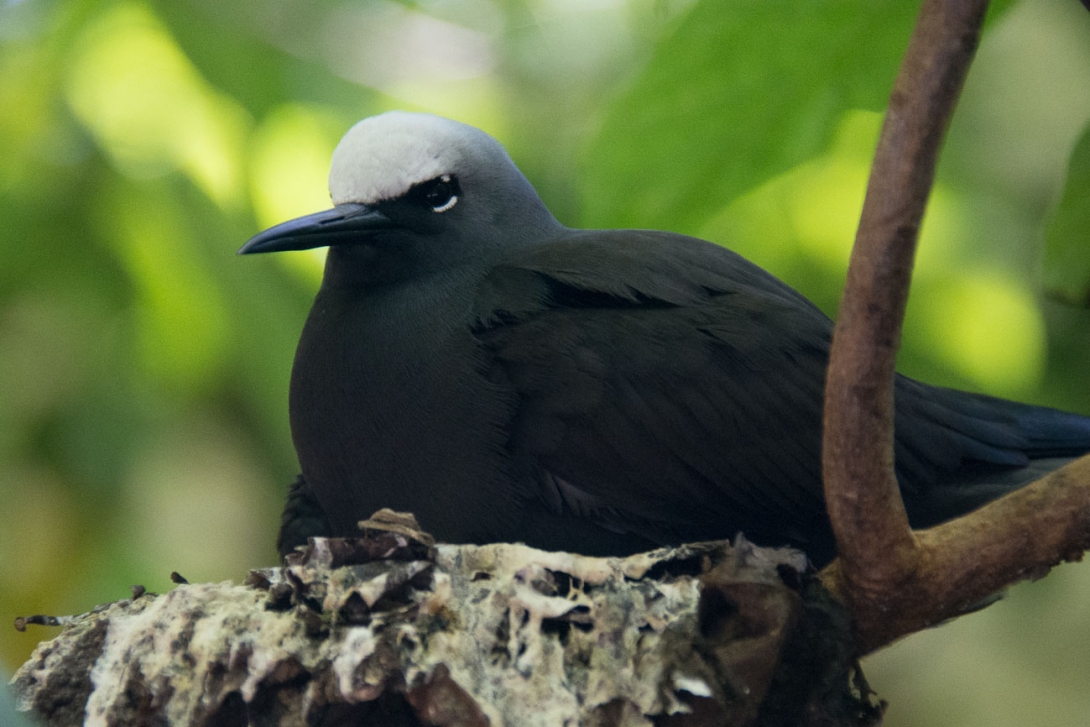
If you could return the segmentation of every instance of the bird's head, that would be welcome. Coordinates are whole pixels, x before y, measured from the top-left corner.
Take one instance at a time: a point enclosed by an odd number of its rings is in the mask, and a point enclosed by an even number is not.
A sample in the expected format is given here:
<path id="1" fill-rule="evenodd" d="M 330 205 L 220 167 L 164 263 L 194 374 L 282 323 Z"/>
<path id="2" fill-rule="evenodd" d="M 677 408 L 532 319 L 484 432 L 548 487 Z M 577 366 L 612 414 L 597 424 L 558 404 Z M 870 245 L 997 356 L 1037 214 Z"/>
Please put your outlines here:
<path id="1" fill-rule="evenodd" d="M 485 132 L 467 125 L 433 115 L 393 111 L 360 121 L 347 132 L 334 151 L 329 179 L 333 208 L 277 225 L 253 237 L 239 250 L 239 254 L 331 247 L 326 274 L 339 273 L 355 282 L 390 282 L 488 257 L 490 252 L 535 241 L 560 226 L 500 144 Z"/>

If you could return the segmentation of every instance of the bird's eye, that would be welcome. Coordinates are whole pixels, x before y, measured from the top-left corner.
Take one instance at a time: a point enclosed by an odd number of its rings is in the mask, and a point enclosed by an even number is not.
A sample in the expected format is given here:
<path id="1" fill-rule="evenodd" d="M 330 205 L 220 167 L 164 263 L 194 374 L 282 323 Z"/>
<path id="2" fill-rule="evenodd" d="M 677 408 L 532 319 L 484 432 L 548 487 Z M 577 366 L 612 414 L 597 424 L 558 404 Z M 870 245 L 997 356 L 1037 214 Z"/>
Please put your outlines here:
<path id="1" fill-rule="evenodd" d="M 458 201 L 459 186 L 456 178 L 451 175 L 442 175 L 442 176 L 421 184 L 414 189 L 414 196 L 422 202 L 431 207 L 434 212 L 441 213 L 451 209 Z"/>

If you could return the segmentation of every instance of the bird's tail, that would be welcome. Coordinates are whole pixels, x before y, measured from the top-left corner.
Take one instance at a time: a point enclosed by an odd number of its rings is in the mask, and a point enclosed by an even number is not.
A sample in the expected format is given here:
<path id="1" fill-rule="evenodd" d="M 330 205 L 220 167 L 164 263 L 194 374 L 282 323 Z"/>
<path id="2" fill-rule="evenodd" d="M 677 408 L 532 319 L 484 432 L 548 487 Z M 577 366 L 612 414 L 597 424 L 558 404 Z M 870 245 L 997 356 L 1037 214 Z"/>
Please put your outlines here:
<path id="1" fill-rule="evenodd" d="M 914 527 L 927 527 L 965 513 L 1037 479 L 1077 457 L 1090 452 L 1090 417 L 956 390 L 933 387 L 906 378 L 898 381 L 897 466 L 901 481 L 924 483 L 905 501 Z"/>

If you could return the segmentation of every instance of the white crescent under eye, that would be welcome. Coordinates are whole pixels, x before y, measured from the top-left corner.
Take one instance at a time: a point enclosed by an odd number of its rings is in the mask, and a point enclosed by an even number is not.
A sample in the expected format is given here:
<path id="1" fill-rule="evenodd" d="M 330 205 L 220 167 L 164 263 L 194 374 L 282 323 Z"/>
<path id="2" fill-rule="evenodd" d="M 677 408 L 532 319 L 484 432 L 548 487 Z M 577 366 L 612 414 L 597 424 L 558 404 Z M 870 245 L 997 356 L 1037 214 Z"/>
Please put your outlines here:
<path id="1" fill-rule="evenodd" d="M 437 213 L 441 213 L 446 211 L 450 209 L 457 203 L 458 199 L 458 195 L 452 195 L 447 202 L 441 205 L 433 207 L 433 211 Z"/>
<path id="2" fill-rule="evenodd" d="M 457 187 L 451 175 L 445 174 L 429 183 L 424 196 L 426 200 L 432 203 L 433 212 L 441 213 L 450 209 L 458 202 L 458 197 L 455 191 Z"/>

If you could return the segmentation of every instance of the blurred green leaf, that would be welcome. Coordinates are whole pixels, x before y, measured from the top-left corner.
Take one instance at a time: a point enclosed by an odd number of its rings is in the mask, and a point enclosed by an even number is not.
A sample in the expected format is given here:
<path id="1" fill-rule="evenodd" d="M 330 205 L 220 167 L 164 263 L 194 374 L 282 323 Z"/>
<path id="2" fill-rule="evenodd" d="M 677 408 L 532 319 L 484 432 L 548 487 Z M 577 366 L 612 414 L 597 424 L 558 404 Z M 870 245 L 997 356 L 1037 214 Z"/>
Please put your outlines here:
<path id="1" fill-rule="evenodd" d="M 1067 180 L 1063 195 L 1047 230 L 1045 262 L 1045 278 L 1047 290 L 1052 294 L 1064 300 L 1090 307 L 1090 127 L 1087 127 L 1073 152 L 1069 163 Z"/>
<path id="2" fill-rule="evenodd" d="M 750 188 L 810 158 L 826 147 L 837 119 L 846 108 L 882 108 L 915 16 L 915 3 L 787 2 L 755 2 L 736 0 L 726 12 L 722 0 L 703 0 L 660 47 L 641 77 L 612 108 L 587 158 L 586 187 L 590 190 L 584 215 L 588 226 L 632 226 L 692 231 L 712 210 Z"/>
<path id="3" fill-rule="evenodd" d="M 209 82 L 241 103 L 259 119 L 283 103 L 305 101 L 328 103 L 344 108 L 357 109 L 376 94 L 369 90 L 333 75 L 319 62 L 294 56 L 261 36 L 261 19 L 268 16 L 269 8 L 263 2 L 222 3 L 205 0 L 153 0 L 151 4 L 159 18 L 168 25 L 174 38 Z M 321 34 L 326 11 L 313 7 L 294 15 L 305 20 L 306 24 L 295 26 L 299 37 L 318 38 Z"/>
<path id="4" fill-rule="evenodd" d="M 826 148 L 839 117 L 848 109 L 883 110 L 918 9 L 918 3 L 782 0 L 774 2 L 747 0 L 701 0 L 672 34 L 659 44 L 651 62 L 631 87 L 613 103 L 585 159 L 584 225 L 591 227 L 647 227 L 694 233 L 711 212 L 741 193 L 809 159 Z"/>

